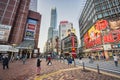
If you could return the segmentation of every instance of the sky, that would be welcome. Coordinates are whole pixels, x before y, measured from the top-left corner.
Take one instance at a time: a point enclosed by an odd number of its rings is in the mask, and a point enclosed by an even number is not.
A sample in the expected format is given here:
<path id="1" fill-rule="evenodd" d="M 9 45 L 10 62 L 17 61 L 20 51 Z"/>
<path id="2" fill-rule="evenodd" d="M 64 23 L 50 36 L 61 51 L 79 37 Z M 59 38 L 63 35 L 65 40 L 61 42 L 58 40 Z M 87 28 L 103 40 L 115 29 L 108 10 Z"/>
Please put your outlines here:
<path id="1" fill-rule="evenodd" d="M 85 2 L 87 0 L 38 0 L 38 4 L 37 8 L 38 8 L 37 10 L 42 16 L 41 20 L 40 33 L 38 47 L 40 48 L 40 52 L 43 52 L 43 49 L 45 45 L 46 40 L 47 42 L 48 34 L 48 29 L 50 26 L 51 10 L 52 7 L 56 7 L 57 13 L 57 28 L 58 28 L 60 21 L 65 21 L 63 20 L 73 23 L 73 26 L 76 30 L 76 34 L 79 40 L 80 37 L 79 32 L 79 23 L 78 25 L 79 18 Z"/>

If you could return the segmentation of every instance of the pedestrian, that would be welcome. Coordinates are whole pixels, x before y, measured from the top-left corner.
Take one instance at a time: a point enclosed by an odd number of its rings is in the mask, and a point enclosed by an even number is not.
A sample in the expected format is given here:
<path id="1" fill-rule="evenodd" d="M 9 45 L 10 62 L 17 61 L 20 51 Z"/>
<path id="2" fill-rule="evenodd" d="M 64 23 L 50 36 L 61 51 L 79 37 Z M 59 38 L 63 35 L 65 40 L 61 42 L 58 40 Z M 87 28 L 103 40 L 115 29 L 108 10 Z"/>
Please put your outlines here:
<path id="1" fill-rule="evenodd" d="M 3 69 L 5 69 L 5 68 L 9 69 L 9 61 L 8 56 L 3 56 L 2 61 L 3 59 Z"/>
<path id="2" fill-rule="evenodd" d="M 26 63 L 27 55 L 24 55 L 24 56 L 22 60 L 24 65 Z"/>
<path id="3" fill-rule="evenodd" d="M 80 56 L 79 58 L 79 62 L 81 65 L 82 61 L 82 56 Z"/>
<path id="4" fill-rule="evenodd" d="M 90 55 L 89 58 L 89 63 L 93 63 L 94 59 L 93 55 Z"/>
<path id="5" fill-rule="evenodd" d="M 51 58 L 50 54 L 49 56 L 48 54 L 48 59 L 47 59 L 48 61 L 47 65 L 52 65 Z"/>
<path id="6" fill-rule="evenodd" d="M 40 73 L 41 67 L 41 61 L 42 61 L 39 57 L 37 60 L 37 75 L 41 74 Z"/>
<path id="7" fill-rule="evenodd" d="M 117 68 L 118 64 L 118 56 L 114 54 L 113 58 L 114 60 L 115 65 Z"/>
<path id="8" fill-rule="evenodd" d="M 67 60 L 68 62 L 69 67 L 71 65 L 73 60 L 71 56 L 68 56 Z"/>

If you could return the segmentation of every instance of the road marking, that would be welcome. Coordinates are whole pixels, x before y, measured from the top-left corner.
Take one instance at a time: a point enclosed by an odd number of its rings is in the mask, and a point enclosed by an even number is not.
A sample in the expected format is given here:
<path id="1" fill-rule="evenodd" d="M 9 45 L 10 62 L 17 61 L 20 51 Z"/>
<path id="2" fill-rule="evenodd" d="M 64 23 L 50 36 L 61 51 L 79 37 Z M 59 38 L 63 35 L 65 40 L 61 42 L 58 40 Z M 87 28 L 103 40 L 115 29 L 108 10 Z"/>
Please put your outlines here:
<path id="1" fill-rule="evenodd" d="M 43 78 L 47 78 L 48 77 L 62 72 L 67 71 L 78 69 L 81 69 L 83 67 L 76 67 L 74 68 L 64 69 L 53 72 L 49 73 L 50 74 L 45 74 L 41 76 L 36 76 L 34 80 L 42 80 Z"/>
<path id="2" fill-rule="evenodd" d="M 43 78 L 47 78 L 48 77 L 62 72 L 67 71 L 78 69 L 82 69 L 84 67 L 80 66 L 78 66 L 74 68 L 64 69 L 53 72 L 46 74 L 45 74 L 41 76 L 36 76 L 34 80 L 42 80 Z M 120 76 L 118 75 L 117 75 L 103 71 L 100 71 L 101 74 L 102 72 L 102 74 L 110 76 L 115 77 L 120 79 Z M 84 69 L 96 72 L 98 71 L 96 69 L 92 69 L 87 67 Z"/>

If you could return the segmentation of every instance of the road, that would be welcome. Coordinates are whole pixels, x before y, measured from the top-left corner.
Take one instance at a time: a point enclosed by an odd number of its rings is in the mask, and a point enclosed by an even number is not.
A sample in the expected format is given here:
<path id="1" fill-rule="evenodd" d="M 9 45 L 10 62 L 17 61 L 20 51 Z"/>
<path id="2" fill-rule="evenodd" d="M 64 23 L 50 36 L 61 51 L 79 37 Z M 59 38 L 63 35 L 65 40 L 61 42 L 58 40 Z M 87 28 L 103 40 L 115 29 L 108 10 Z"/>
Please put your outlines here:
<path id="1" fill-rule="evenodd" d="M 97 66 L 98 63 L 100 69 L 101 70 L 114 73 L 116 74 L 120 74 L 120 64 L 119 62 L 118 67 L 115 66 L 114 61 L 109 60 L 111 61 L 98 60 L 100 61 L 94 61 L 93 63 L 89 63 L 89 59 L 85 59 L 87 58 L 83 59 L 82 58 L 82 62 L 84 62 L 84 65 L 87 67 L 91 68 L 95 68 L 96 70 Z M 79 66 L 83 66 L 83 64 L 79 62 L 79 59 L 75 59 L 76 65 Z"/>

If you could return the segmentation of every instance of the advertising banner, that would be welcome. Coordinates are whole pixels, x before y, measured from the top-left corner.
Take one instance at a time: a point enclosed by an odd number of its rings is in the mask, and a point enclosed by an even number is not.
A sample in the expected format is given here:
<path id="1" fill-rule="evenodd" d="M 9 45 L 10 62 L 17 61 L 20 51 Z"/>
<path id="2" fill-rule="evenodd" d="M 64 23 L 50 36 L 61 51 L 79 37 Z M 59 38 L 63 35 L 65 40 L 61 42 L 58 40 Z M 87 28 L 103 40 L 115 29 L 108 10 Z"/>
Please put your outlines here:
<path id="1" fill-rule="evenodd" d="M 107 20 L 98 20 L 95 24 L 97 30 L 102 30 L 107 29 L 105 28 L 109 25 L 108 24 Z"/>
<path id="2" fill-rule="evenodd" d="M 32 24 L 36 25 L 37 23 L 37 21 L 32 19 L 28 19 L 27 23 L 28 21 L 28 24 Z"/>
<path id="3" fill-rule="evenodd" d="M 110 28 L 114 30 L 117 29 L 119 29 L 120 27 L 120 20 L 115 20 L 113 21 L 109 21 Z"/>
<path id="4" fill-rule="evenodd" d="M 74 36 L 71 37 L 72 43 L 72 47 L 76 47 L 75 46 Z"/>
<path id="5" fill-rule="evenodd" d="M 112 49 L 111 44 L 107 44 L 103 45 L 104 50 L 111 50 Z"/>
<path id="6" fill-rule="evenodd" d="M 4 25 L 0 24 L 0 41 L 8 41 L 9 35 L 11 30 L 11 26 L 7 25 Z"/>
<path id="7" fill-rule="evenodd" d="M 36 33 L 35 29 L 36 31 L 37 21 L 32 19 L 28 19 L 28 21 L 26 27 L 25 35 L 24 39 L 27 40 L 34 40 L 35 36 L 35 31 Z"/>
<path id="8" fill-rule="evenodd" d="M 25 38 L 28 39 L 34 39 L 34 31 L 31 31 L 27 30 L 26 33 Z"/>
<path id="9" fill-rule="evenodd" d="M 35 30 L 35 25 L 31 24 L 28 24 L 28 28 L 26 29 L 31 30 Z"/>

